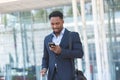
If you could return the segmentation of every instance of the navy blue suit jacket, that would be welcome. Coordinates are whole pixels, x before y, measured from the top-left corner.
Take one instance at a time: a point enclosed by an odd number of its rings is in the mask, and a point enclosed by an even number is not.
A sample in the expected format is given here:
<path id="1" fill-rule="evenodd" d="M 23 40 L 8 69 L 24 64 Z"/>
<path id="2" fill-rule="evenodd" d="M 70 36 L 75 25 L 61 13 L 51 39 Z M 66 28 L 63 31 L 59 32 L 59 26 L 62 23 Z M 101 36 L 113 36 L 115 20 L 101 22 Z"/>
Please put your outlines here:
<path id="1" fill-rule="evenodd" d="M 76 32 L 71 32 L 71 34 L 70 34 L 72 41 L 71 39 L 72 43 L 71 41 L 72 45 L 72 50 L 69 49 L 69 36 L 70 30 L 69 32 L 66 28 L 62 38 L 60 45 L 60 46 L 62 49 L 62 51 L 60 55 L 57 55 L 51 51 L 50 50 L 48 44 L 50 42 L 52 42 L 53 35 L 51 34 L 49 34 L 49 35 L 45 37 L 44 42 L 44 52 L 42 60 L 42 68 L 47 68 L 48 70 L 48 80 L 51 80 L 51 76 L 52 77 L 55 66 L 55 63 L 57 63 L 57 67 L 58 73 L 60 80 L 73 80 L 73 71 L 74 71 L 72 60 L 75 58 L 82 58 L 83 54 L 83 50 L 81 41 L 80 40 L 79 34 Z"/>

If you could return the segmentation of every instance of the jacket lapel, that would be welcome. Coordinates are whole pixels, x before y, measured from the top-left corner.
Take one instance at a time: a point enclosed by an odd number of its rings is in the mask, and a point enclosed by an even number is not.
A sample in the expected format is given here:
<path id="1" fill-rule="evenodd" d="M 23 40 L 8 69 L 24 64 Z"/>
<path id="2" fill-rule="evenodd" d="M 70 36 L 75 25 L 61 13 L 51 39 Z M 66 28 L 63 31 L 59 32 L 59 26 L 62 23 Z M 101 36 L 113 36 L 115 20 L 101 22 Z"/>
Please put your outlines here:
<path id="1" fill-rule="evenodd" d="M 48 43 L 51 42 L 52 42 L 53 35 L 51 33 L 48 39 Z"/>
<path id="2" fill-rule="evenodd" d="M 66 44 L 67 40 L 68 42 L 69 36 L 69 34 L 70 30 L 69 32 L 66 28 L 61 41 L 60 44 L 61 47 L 65 45 L 63 44 Z"/>

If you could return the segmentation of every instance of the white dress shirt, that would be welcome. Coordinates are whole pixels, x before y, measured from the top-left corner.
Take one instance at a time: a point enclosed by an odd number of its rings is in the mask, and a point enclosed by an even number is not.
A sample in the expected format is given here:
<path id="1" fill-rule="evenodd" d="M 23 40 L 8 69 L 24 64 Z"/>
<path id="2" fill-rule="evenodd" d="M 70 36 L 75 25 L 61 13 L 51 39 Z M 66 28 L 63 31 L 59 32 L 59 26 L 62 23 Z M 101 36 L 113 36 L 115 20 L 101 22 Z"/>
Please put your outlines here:
<path id="1" fill-rule="evenodd" d="M 59 45 L 63 36 L 64 32 L 65 32 L 65 28 L 64 27 L 60 33 L 60 35 L 56 36 L 53 32 L 53 38 L 52 41 L 56 44 L 54 45 Z"/>

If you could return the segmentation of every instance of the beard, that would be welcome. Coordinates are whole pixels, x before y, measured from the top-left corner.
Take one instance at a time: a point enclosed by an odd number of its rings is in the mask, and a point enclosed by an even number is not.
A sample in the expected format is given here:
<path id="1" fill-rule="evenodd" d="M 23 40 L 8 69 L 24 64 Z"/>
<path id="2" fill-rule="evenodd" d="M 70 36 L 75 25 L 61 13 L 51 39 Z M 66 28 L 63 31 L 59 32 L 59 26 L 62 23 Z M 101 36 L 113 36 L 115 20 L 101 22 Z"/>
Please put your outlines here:
<path id="1" fill-rule="evenodd" d="M 61 33 L 62 29 L 60 30 L 54 30 L 53 32 L 55 35 L 59 35 Z"/>
<path id="2" fill-rule="evenodd" d="M 60 30 L 59 32 L 57 31 L 52 32 L 56 35 L 59 35 L 60 34 Z"/>

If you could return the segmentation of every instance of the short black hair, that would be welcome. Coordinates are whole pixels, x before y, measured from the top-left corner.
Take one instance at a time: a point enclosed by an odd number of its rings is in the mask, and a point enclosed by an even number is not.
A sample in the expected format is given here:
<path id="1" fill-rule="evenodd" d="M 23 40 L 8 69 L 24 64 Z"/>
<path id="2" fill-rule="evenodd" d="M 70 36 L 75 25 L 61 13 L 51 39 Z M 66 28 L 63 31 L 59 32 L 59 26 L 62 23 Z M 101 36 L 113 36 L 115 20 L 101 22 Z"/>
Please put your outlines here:
<path id="1" fill-rule="evenodd" d="M 61 17 L 59 18 L 63 19 L 63 13 L 59 11 L 54 11 L 50 13 L 49 18 L 50 19 L 52 17 Z"/>

